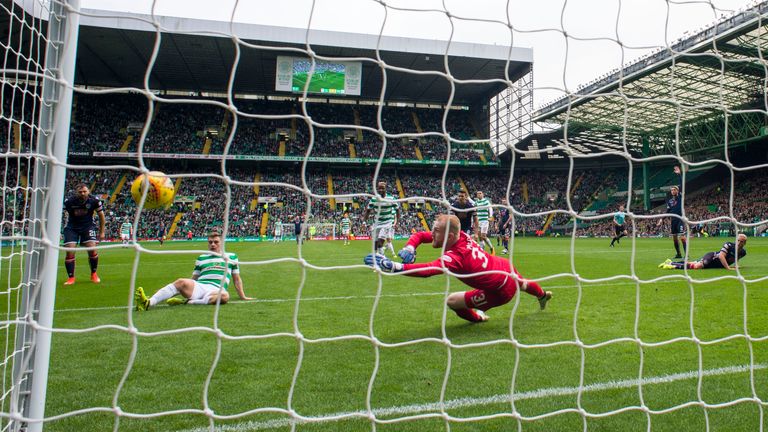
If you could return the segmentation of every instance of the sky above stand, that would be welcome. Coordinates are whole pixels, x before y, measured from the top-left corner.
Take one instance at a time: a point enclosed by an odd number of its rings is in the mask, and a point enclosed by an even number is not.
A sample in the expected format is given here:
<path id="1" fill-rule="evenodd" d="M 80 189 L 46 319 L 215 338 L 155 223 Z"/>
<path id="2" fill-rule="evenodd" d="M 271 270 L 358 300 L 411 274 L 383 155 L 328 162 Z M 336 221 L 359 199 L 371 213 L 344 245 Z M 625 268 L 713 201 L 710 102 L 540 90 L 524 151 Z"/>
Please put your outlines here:
<path id="1" fill-rule="evenodd" d="M 753 4 L 755 0 L 516 0 L 381 0 L 272 0 L 246 1 L 226 0 L 80 0 L 83 8 L 181 17 L 312 29 L 467 42 L 533 48 L 534 60 L 534 106 L 538 107 L 561 96 L 566 92 L 575 92 L 577 87 L 655 50 L 669 45 L 679 38 L 691 34 Z"/>

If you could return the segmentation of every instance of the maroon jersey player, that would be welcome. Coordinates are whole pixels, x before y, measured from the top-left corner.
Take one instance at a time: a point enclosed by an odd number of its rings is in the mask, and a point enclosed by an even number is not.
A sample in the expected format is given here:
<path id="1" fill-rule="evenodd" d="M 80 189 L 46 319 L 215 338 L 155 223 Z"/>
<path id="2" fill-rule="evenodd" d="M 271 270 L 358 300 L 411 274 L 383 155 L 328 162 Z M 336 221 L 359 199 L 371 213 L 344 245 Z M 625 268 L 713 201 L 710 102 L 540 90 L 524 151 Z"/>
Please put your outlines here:
<path id="1" fill-rule="evenodd" d="M 405 263 L 393 262 L 381 255 L 372 254 L 365 257 L 365 264 L 374 265 L 388 272 L 407 272 L 406 275 L 414 277 L 429 277 L 449 271 L 472 289 L 462 292 L 454 292 L 447 297 L 447 304 L 459 317 L 472 322 L 483 322 L 489 317 L 483 311 L 506 304 L 514 297 L 518 288 L 536 297 L 542 310 L 553 295 L 550 291 L 543 291 L 538 283 L 525 279 L 513 268 L 508 260 L 488 254 L 465 233 L 460 231 L 460 222 L 455 215 L 439 215 L 431 232 L 420 232 L 412 235 L 400 255 Z M 445 248 L 443 255 L 430 263 L 407 263 L 412 261 L 417 247 L 424 243 L 431 243 L 433 248 Z"/>

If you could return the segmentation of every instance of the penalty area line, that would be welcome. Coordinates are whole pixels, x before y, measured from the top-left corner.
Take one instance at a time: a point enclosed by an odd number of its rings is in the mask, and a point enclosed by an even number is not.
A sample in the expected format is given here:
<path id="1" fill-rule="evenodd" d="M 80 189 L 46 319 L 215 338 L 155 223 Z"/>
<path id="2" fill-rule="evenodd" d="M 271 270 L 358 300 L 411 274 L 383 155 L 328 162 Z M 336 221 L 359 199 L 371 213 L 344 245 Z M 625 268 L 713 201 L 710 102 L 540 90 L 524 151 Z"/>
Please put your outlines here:
<path id="1" fill-rule="evenodd" d="M 422 292 L 397 294 L 367 295 L 334 296 L 320 297 L 304 297 L 299 300 L 302 302 L 353 300 L 383 298 L 427 297 L 442 296 L 446 295 L 444 291 L 438 292 Z M 108 311 L 111 310 L 125 310 L 128 306 L 106 306 L 102 307 L 82 308 L 72 308 L 56 309 L 55 313 L 74 312 Z M 258 299 L 246 301 L 233 301 L 228 303 L 228 305 L 245 305 L 255 303 L 293 303 L 297 300 L 294 298 L 277 298 L 275 299 Z M 635 282 L 627 281 L 615 282 L 593 283 L 585 284 L 585 288 L 612 286 L 635 285 Z M 569 284 L 565 285 L 547 285 L 543 288 L 550 289 L 576 289 L 575 284 Z M 667 284 L 681 282 L 678 280 L 664 280 L 655 283 L 660 284 Z M 166 307 L 166 305 L 156 305 L 152 309 Z"/>
<path id="2" fill-rule="evenodd" d="M 277 419 L 266 421 L 252 421 L 236 424 L 215 426 L 212 430 L 217 432 L 239 432 L 265 430 L 290 426 L 294 424 L 327 423 L 346 421 L 350 419 L 339 419 L 334 417 L 351 415 L 360 416 L 368 416 L 366 411 L 342 412 L 313 417 L 311 421 L 296 419 Z M 668 384 L 680 381 L 698 378 L 699 371 L 689 371 L 680 373 L 636 379 L 603 382 L 585 385 L 581 389 L 581 393 L 632 388 L 641 384 L 646 385 Z M 378 417 L 417 415 L 421 413 L 440 412 L 442 404 L 436 403 L 426 403 L 382 408 L 371 410 Z M 478 398 L 463 398 L 446 401 L 442 405 L 447 410 L 497 404 L 510 404 L 510 394 L 499 394 L 488 397 Z M 513 396 L 516 402 L 551 397 L 560 397 L 576 395 L 580 391 L 579 387 L 552 387 L 525 392 L 517 393 Z M 702 370 L 701 375 L 706 377 L 745 373 L 751 370 L 749 366 L 741 365 Z M 187 429 L 179 432 L 208 432 L 212 429 L 202 428 Z M 761 370 L 768 368 L 767 364 L 755 364 L 753 370 Z M 359 417 L 354 420 L 365 420 Z"/>

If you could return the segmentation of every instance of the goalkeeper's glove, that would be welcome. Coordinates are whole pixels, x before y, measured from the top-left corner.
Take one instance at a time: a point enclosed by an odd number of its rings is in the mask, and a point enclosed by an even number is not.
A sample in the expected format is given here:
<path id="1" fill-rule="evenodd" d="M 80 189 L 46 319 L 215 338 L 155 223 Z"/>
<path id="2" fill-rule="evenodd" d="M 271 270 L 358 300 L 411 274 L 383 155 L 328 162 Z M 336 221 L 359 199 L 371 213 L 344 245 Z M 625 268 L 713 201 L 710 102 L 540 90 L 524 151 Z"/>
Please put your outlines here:
<path id="1" fill-rule="evenodd" d="M 370 254 L 364 257 L 364 263 L 369 266 L 376 268 L 379 268 L 383 271 L 392 273 L 402 271 L 404 265 L 399 263 L 394 262 L 387 258 L 383 255 L 379 254 Z"/>
<path id="2" fill-rule="evenodd" d="M 402 264 L 410 264 L 415 262 L 416 252 L 412 245 L 406 246 L 398 252 L 398 256 L 402 259 Z"/>

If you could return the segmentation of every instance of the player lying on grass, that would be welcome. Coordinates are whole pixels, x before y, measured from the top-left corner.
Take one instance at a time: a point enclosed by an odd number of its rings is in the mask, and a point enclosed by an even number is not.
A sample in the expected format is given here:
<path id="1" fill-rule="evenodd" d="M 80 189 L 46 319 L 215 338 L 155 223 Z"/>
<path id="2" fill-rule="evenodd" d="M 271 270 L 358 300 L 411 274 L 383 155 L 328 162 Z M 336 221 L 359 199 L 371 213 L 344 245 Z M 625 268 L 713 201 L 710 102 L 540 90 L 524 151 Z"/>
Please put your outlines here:
<path id="1" fill-rule="evenodd" d="M 736 255 L 738 255 L 739 262 L 746 254 L 744 247 L 747 241 L 747 237 L 744 233 L 737 236 L 737 243 L 730 242 L 726 242 L 720 250 L 715 252 L 710 252 L 704 255 L 700 260 L 691 262 L 667 260 L 659 265 L 659 268 L 668 269 L 698 269 L 721 268 L 728 270 L 736 270 Z"/>
<path id="2" fill-rule="evenodd" d="M 412 235 L 407 244 L 398 254 L 403 259 L 403 263 L 396 263 L 379 254 L 370 254 L 363 259 L 366 264 L 390 272 L 415 271 L 406 275 L 417 277 L 428 277 L 444 273 L 445 269 L 462 276 L 460 280 L 473 289 L 463 292 L 454 292 L 447 297 L 447 305 L 460 317 L 471 322 L 487 321 L 488 317 L 484 312 L 494 307 L 502 306 L 511 300 L 519 287 L 539 300 L 540 308 L 544 309 L 552 296 L 551 292 L 542 290 L 538 283 L 523 279 L 520 275 L 510 264 L 508 260 L 488 254 L 464 232 L 460 230 L 460 220 L 454 215 L 441 215 L 436 219 L 431 232 L 420 232 Z M 423 243 L 431 243 L 433 248 L 445 248 L 443 255 L 434 261 L 427 263 L 415 263 L 416 248 Z M 477 272 L 497 271 L 498 273 L 477 274 Z"/>
<path id="3" fill-rule="evenodd" d="M 137 287 L 135 291 L 135 303 L 137 311 L 145 311 L 149 308 L 165 301 L 170 305 L 191 304 L 206 305 L 219 303 L 224 304 L 228 302 L 230 297 L 227 289 L 231 278 L 234 283 L 237 293 L 242 300 L 249 300 L 253 299 L 244 295 L 243 284 L 239 272 L 238 256 L 233 253 L 221 254 L 221 234 L 213 230 L 208 237 L 208 250 L 213 253 L 202 254 L 196 260 L 192 278 L 180 278 L 157 291 L 152 297 L 147 298 L 142 287 Z M 181 294 L 181 298 L 174 297 Z"/>

